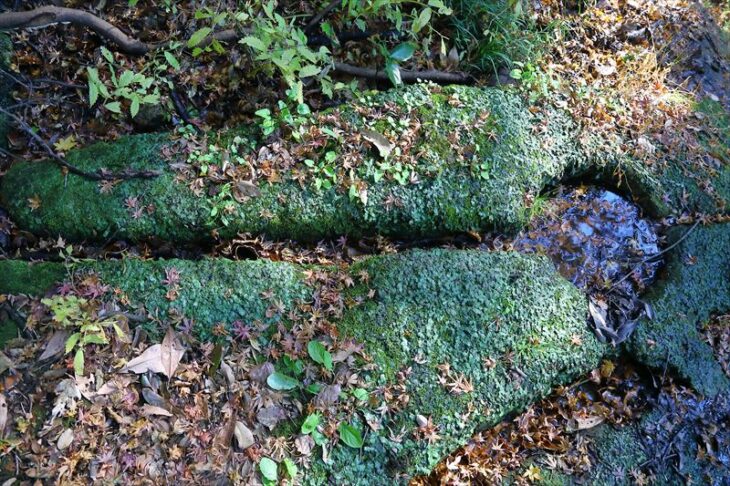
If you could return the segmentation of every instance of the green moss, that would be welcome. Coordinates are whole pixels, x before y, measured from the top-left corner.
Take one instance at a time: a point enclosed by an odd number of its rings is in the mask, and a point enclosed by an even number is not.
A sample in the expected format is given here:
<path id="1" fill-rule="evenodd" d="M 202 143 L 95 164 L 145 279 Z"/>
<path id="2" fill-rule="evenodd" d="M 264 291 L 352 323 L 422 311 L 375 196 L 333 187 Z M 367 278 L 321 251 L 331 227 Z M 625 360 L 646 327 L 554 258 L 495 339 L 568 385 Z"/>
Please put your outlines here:
<path id="1" fill-rule="evenodd" d="M 710 347 L 704 341 L 698 330 L 714 313 L 726 312 L 730 307 L 730 260 L 727 253 L 730 248 L 730 224 L 720 224 L 707 227 L 698 227 L 670 253 L 664 277 L 652 287 L 644 299 L 653 307 L 656 316 L 654 320 L 642 320 L 628 344 L 629 352 L 644 363 L 659 369 L 669 366 L 683 377 L 689 380 L 696 389 L 707 395 L 713 395 L 727 388 L 729 384 Z M 687 231 L 688 227 L 679 227 L 670 232 L 670 242 L 675 241 Z"/>
<path id="2" fill-rule="evenodd" d="M 368 258 L 354 266 L 350 272 L 368 271 L 370 283 L 350 290 L 354 297 L 375 290 L 375 299 L 366 304 L 347 309 L 337 325 L 339 336 L 358 339 L 375 364 L 365 377 L 374 387 L 393 385 L 398 381 L 398 372 L 411 368 L 404 381 L 410 400 L 404 409 L 383 417 L 383 430 L 366 434 L 364 450 L 358 451 L 340 446 L 331 451 L 332 464 L 317 463 L 307 478 L 308 483 L 385 484 L 429 471 L 443 456 L 466 441 L 478 427 L 491 425 L 549 393 L 554 386 L 571 380 L 595 367 L 609 350 L 595 339 L 586 324 L 586 298 L 571 284 L 558 275 L 547 258 L 510 253 L 434 250 Z M 216 324 L 235 320 L 277 322 L 283 315 L 266 316 L 272 300 L 263 298 L 260 293 L 271 289 L 287 313 L 300 300 L 311 300 L 312 289 L 304 285 L 301 266 L 260 260 L 235 262 L 222 260 L 180 261 L 123 260 L 75 264 L 72 271 L 79 273 L 94 271 L 104 283 L 123 292 L 133 305 L 143 303 L 148 314 L 164 319 L 170 312 L 195 320 L 197 333 L 205 339 Z M 430 418 L 438 425 L 441 439 L 431 445 L 414 437 L 417 413 Z M 449 383 L 461 376 L 473 386 L 473 391 L 455 395 L 439 382 L 439 365 L 450 365 Z M 174 268 L 181 274 L 177 299 L 166 298 L 165 271 Z M 493 368 L 483 366 L 485 357 L 499 361 Z M 0 273 L 17 262 L 0 261 Z M 574 334 L 584 341 L 580 348 L 571 344 Z M 403 441 L 395 441 L 392 434 L 403 432 Z M 368 430 L 356 415 L 361 430 Z M 62 264 L 50 264 L 60 271 Z"/>
<path id="3" fill-rule="evenodd" d="M 505 416 L 548 394 L 555 385 L 571 380 L 595 366 L 607 350 L 593 336 L 587 328 L 585 299 L 570 283 L 558 277 L 548 260 L 511 253 L 487 253 L 460 251 L 433 250 L 368 259 L 353 271 L 366 270 L 377 293 L 376 301 L 348 313 L 338 326 L 339 331 L 364 343 L 377 366 L 369 378 L 377 384 L 393 383 L 398 371 L 411 368 L 406 383 L 410 400 L 406 409 L 392 416 L 386 425 L 389 431 L 407 431 L 401 442 L 391 441 L 387 435 L 368 434 L 366 448 L 360 453 L 342 449 L 333 451 L 334 462 L 331 466 L 320 465 L 319 476 L 337 484 L 389 484 L 404 472 L 406 477 L 426 473 L 444 456 L 466 441 L 477 428 L 493 425 Z M 472 393 L 453 395 L 439 381 L 439 365 L 449 363 L 453 376 L 462 375 L 475 387 Z M 438 425 L 441 439 L 434 444 L 415 440 L 413 433 L 417 413 L 429 417 Z M 580 348 L 570 345 L 572 335 L 582 336 L 584 343 Z M 486 358 L 498 360 L 497 366 L 488 370 L 482 361 Z M 499 359 L 512 352 L 513 360 L 509 365 Z"/>
<path id="4" fill-rule="evenodd" d="M 42 295 L 48 290 L 52 289 L 53 284 L 63 281 L 67 275 L 65 270 L 62 265 L 51 263 L 31 263 L 13 260 L 0 260 L 0 294 L 19 294 Z"/>
<path id="5" fill-rule="evenodd" d="M 517 97 L 498 90 L 457 87 L 443 89 L 434 98 L 428 86 L 415 86 L 404 90 L 363 97 L 360 104 L 367 109 L 381 109 L 384 103 L 395 103 L 408 113 L 419 111 L 422 128 L 416 144 L 418 155 L 413 161 L 422 183 L 402 186 L 393 181 L 374 182 L 365 174 L 369 200 L 364 204 L 335 189 L 319 191 L 289 180 L 274 184 L 262 184 L 260 196 L 243 203 L 233 202 L 235 209 L 226 227 L 210 218 L 213 198 L 196 198 L 184 183 L 178 182 L 160 152 L 167 136 L 161 135 L 128 136 L 112 144 L 104 143 L 71 152 L 69 162 L 86 170 L 132 168 L 164 169 L 164 175 L 151 181 L 123 181 L 106 194 L 100 192 L 97 184 L 73 175 L 64 176 L 52 163 L 15 163 L 1 183 L 0 200 L 21 227 L 42 234 L 61 235 L 69 239 L 104 239 L 112 237 L 137 240 L 151 238 L 185 242 L 210 239 L 212 229 L 227 237 L 241 232 L 264 233 L 272 237 L 312 240 L 344 234 L 356 236 L 377 233 L 389 235 L 426 236 L 451 232 L 495 228 L 503 229 L 519 227 L 526 219 L 524 200 L 527 194 L 536 194 L 550 181 L 560 177 L 567 166 L 583 163 L 573 135 L 574 127 L 567 117 L 555 111 L 532 115 Z M 338 114 L 358 130 L 367 120 L 350 106 L 339 109 Z M 129 198 L 138 198 L 140 206 L 154 207 L 136 219 L 125 205 Z M 459 156 L 445 138 L 461 125 L 459 144 L 466 152 Z M 532 127 L 539 123 L 546 127 L 550 140 L 533 132 Z M 38 196 L 41 208 L 31 211 L 26 199 Z M 486 116 L 484 129 L 469 128 L 480 115 Z M 476 177 L 474 168 L 480 165 L 486 177 Z M 460 100 L 457 107 L 445 101 L 448 96 Z M 373 157 L 369 152 L 362 152 L 362 158 Z M 385 204 L 395 198 L 399 204 Z"/>

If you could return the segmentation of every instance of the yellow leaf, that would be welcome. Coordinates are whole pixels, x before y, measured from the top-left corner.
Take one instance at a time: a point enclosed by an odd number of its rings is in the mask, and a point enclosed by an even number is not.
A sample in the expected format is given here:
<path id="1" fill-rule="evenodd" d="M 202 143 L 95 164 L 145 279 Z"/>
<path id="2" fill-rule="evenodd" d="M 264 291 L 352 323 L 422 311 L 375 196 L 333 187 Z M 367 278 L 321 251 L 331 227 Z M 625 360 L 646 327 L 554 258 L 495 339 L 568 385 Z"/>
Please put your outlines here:
<path id="1" fill-rule="evenodd" d="M 55 149 L 60 152 L 66 152 L 72 149 L 77 146 L 74 135 L 69 135 L 68 137 L 60 139 L 54 145 Z"/>
<path id="2" fill-rule="evenodd" d="M 31 211 L 31 212 L 41 207 L 41 200 L 40 198 L 37 194 L 27 199 L 28 201 L 28 205 Z"/>
<path id="3" fill-rule="evenodd" d="M 522 476 L 530 481 L 541 481 L 542 479 L 541 472 L 540 468 L 532 464 L 523 474 Z"/>

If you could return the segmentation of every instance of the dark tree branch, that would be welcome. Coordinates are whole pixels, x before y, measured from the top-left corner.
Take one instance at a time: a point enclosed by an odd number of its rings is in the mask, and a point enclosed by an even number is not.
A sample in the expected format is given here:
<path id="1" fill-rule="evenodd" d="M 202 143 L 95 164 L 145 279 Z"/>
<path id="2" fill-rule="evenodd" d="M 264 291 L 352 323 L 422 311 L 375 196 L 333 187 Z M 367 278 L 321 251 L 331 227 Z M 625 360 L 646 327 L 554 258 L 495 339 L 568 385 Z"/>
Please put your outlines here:
<path id="1" fill-rule="evenodd" d="M 431 81 L 442 84 L 446 83 L 455 84 L 470 84 L 474 82 L 473 77 L 465 73 L 457 72 L 449 72 L 434 70 L 416 71 L 400 69 L 401 80 L 406 83 L 414 83 L 420 81 Z M 376 69 L 359 67 L 343 63 L 334 63 L 335 71 L 353 76 L 384 81 L 390 80 L 384 71 Z"/>
<path id="2" fill-rule="evenodd" d="M 0 31 L 30 28 L 39 28 L 60 23 L 69 23 L 86 27 L 92 30 L 102 37 L 116 44 L 121 52 L 131 55 L 143 55 L 149 51 L 149 46 L 139 40 L 131 38 L 119 29 L 106 21 L 88 12 L 70 8 L 51 6 L 44 6 L 29 11 L 15 12 L 8 12 L 0 14 Z"/>
<path id="3" fill-rule="evenodd" d="M 91 180 L 99 181 L 106 180 L 130 179 L 135 178 L 150 179 L 159 176 L 162 172 L 151 170 L 135 171 L 127 169 L 118 173 L 111 173 L 103 169 L 93 172 L 84 171 L 69 163 L 57 153 L 21 118 L 1 107 L 0 108 L 0 113 L 4 114 L 17 123 L 20 129 L 43 148 L 55 163 L 65 169 L 69 172 Z"/>
<path id="4" fill-rule="evenodd" d="M 305 34 L 309 33 L 319 25 L 321 21 L 333 11 L 340 5 L 342 5 L 343 0 L 332 0 L 323 10 L 314 16 L 312 18 L 304 28 L 303 30 Z"/>

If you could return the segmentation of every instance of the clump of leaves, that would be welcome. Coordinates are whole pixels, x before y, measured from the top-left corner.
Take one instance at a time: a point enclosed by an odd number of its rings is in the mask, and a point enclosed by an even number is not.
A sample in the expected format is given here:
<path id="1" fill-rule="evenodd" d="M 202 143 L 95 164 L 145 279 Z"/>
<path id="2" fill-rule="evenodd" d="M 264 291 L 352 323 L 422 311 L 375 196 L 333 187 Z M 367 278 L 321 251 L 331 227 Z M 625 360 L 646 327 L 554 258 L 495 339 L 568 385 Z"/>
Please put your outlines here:
<path id="1" fill-rule="evenodd" d="M 42 299 L 42 303 L 50 308 L 53 317 L 53 321 L 61 329 L 72 332 L 65 342 L 65 350 L 66 354 L 76 350 L 74 356 L 74 371 L 77 376 L 83 376 L 85 359 L 84 352 L 87 345 L 94 344 L 105 345 L 109 343 L 108 333 L 113 330 L 120 339 L 124 339 L 125 334 L 115 318 L 100 319 L 96 316 L 91 303 L 85 299 L 75 296 L 54 296 L 50 298 Z"/>
<path id="2" fill-rule="evenodd" d="M 148 67 L 153 73 L 147 76 L 144 71 L 136 72 L 129 69 L 120 69 L 116 62 L 113 54 L 107 48 L 102 46 L 101 53 L 107 64 L 108 78 L 103 80 L 97 67 L 87 67 L 87 74 L 89 106 L 95 105 L 100 95 L 104 102 L 104 107 L 113 113 L 122 114 L 122 102 L 129 102 L 129 114 L 134 118 L 139 111 L 141 105 L 154 105 L 160 102 L 160 83 L 170 83 L 163 76 L 164 72 L 171 68 L 176 70 L 180 68 L 177 58 L 168 50 L 162 52 L 164 61 L 154 59 Z"/>

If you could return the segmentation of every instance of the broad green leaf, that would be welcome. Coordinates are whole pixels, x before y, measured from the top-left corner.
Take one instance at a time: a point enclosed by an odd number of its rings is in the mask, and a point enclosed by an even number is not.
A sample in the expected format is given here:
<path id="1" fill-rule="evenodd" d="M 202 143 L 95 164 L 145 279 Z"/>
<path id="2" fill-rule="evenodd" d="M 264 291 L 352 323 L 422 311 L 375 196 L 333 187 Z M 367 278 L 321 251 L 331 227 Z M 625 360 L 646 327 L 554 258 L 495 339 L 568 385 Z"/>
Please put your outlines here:
<path id="1" fill-rule="evenodd" d="M 267 457 L 263 457 L 259 463 L 259 468 L 261 472 L 263 477 L 270 481 L 277 481 L 278 477 L 278 466 L 276 462 L 271 459 Z"/>
<path id="2" fill-rule="evenodd" d="M 114 323 L 113 322 L 113 327 L 117 335 L 120 339 L 123 339 L 125 336 L 124 332 L 120 326 L 118 324 Z"/>
<path id="3" fill-rule="evenodd" d="M 331 371 L 333 367 L 332 357 L 325 347 L 318 341 L 313 341 L 308 342 L 308 352 L 311 358 L 316 362 L 324 366 L 327 370 Z M 332 177 L 334 174 L 331 169 L 326 167 L 324 171 L 328 176 Z M 327 153 L 333 153 L 332 151 Z"/>
<path id="4" fill-rule="evenodd" d="M 66 340 L 65 347 L 65 353 L 69 353 L 75 346 L 79 340 L 82 334 L 78 333 L 74 333 Z"/>
<path id="5" fill-rule="evenodd" d="M 212 32 L 212 28 L 208 27 L 204 27 L 194 32 L 188 41 L 187 45 L 190 49 L 197 46 Z"/>
<path id="6" fill-rule="evenodd" d="M 283 462 L 286 469 L 287 474 L 289 478 L 294 479 L 296 476 L 298 472 L 298 468 L 294 462 L 289 458 L 285 458 Z"/>
<path id="7" fill-rule="evenodd" d="M 304 66 L 299 72 L 299 76 L 302 78 L 314 76 L 320 73 L 322 69 L 318 66 L 311 64 L 308 65 Z"/>
<path id="8" fill-rule="evenodd" d="M 308 416 L 303 423 L 301 427 L 301 433 L 307 435 L 311 433 L 316 429 L 320 422 L 321 418 L 319 414 L 315 413 Z"/>
<path id="9" fill-rule="evenodd" d="M 114 63 L 114 58 L 112 53 L 106 47 L 102 46 L 101 47 L 101 52 L 104 58 L 110 63 Z"/>
<path id="10" fill-rule="evenodd" d="M 272 389 L 277 390 L 290 390 L 295 388 L 298 386 L 299 382 L 295 379 L 279 372 L 273 372 L 267 379 L 267 383 Z"/>
<path id="11" fill-rule="evenodd" d="M 414 33 L 417 33 L 424 27 L 428 24 L 431 18 L 432 12 L 431 8 L 427 7 L 421 11 L 419 15 L 413 23 L 412 29 Z"/>
<path id="12" fill-rule="evenodd" d="M 167 62 L 173 69 L 178 70 L 180 69 L 180 65 L 178 61 L 174 55 L 168 51 L 164 51 L 164 56 Z"/>
<path id="13" fill-rule="evenodd" d="M 133 80 L 134 78 L 134 74 L 133 72 L 129 70 L 125 70 L 119 77 L 118 84 L 119 87 L 125 87 L 129 85 Z"/>
<path id="14" fill-rule="evenodd" d="M 120 102 L 111 102 L 104 105 L 108 110 L 113 112 L 114 113 L 120 114 L 121 112 L 121 106 Z"/>
<path id="15" fill-rule="evenodd" d="M 415 50 L 415 45 L 408 43 L 402 43 L 390 52 L 390 58 L 399 62 L 404 62 L 411 58 Z"/>
<path id="16" fill-rule="evenodd" d="M 77 376 L 83 376 L 84 370 L 84 352 L 83 348 L 79 348 L 76 353 L 73 363 L 74 367 L 74 371 Z"/>
<path id="17" fill-rule="evenodd" d="M 251 36 L 246 36 L 241 39 L 240 43 L 247 45 L 252 48 L 259 51 L 266 51 L 268 48 L 268 44 L 263 42 L 262 40 L 257 37 Z"/>
<path id="18" fill-rule="evenodd" d="M 360 431 L 353 426 L 342 422 L 339 427 L 338 430 L 340 438 L 346 445 L 353 448 L 357 449 L 363 446 L 363 440 Z"/>
<path id="19" fill-rule="evenodd" d="M 140 100 L 139 96 L 134 96 L 132 99 L 130 107 L 130 113 L 132 118 L 134 118 L 138 113 L 140 106 Z"/>
<path id="20" fill-rule="evenodd" d="M 401 86 L 402 82 L 400 71 L 398 64 L 393 62 L 387 62 L 385 70 L 388 77 L 392 83 L 396 86 Z"/>
<path id="21" fill-rule="evenodd" d="M 368 391 L 362 388 L 356 388 L 356 389 L 352 391 L 352 395 L 357 399 L 362 401 L 366 401 L 369 396 Z"/>
<path id="22" fill-rule="evenodd" d="M 99 334 L 91 334 L 84 336 L 80 343 L 84 346 L 88 344 L 99 344 L 103 345 L 108 343 L 108 341 L 103 335 Z"/>
<path id="23" fill-rule="evenodd" d="M 91 80 L 90 79 L 88 83 L 89 85 L 89 106 L 93 106 L 96 102 L 98 98 L 98 93 L 99 95 L 98 89 L 96 83 Z"/>

